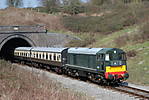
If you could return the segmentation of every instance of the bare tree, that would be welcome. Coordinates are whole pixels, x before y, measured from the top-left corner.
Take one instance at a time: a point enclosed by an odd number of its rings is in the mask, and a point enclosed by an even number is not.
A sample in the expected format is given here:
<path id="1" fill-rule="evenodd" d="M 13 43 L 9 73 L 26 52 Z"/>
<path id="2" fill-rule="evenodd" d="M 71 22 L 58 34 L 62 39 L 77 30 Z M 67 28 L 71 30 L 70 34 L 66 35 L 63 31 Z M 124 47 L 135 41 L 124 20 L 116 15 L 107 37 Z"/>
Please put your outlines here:
<path id="1" fill-rule="evenodd" d="M 7 0 L 7 3 L 9 7 L 20 7 L 22 4 L 22 0 Z"/>
<path id="2" fill-rule="evenodd" d="M 60 0 L 44 0 L 42 1 L 44 6 L 46 7 L 46 12 L 48 13 L 52 13 L 60 11 L 59 10 L 60 4 Z"/>

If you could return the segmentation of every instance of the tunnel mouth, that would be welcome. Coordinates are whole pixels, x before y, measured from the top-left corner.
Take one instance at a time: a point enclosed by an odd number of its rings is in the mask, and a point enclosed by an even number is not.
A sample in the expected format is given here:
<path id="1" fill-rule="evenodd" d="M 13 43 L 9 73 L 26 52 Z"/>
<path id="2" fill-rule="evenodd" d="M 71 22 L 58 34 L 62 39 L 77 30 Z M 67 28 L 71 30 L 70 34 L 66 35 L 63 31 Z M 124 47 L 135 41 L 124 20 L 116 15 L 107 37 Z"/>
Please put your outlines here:
<path id="1" fill-rule="evenodd" d="M 0 58 L 3 59 L 12 61 L 14 56 L 14 52 L 15 48 L 20 47 L 31 47 L 31 43 L 30 45 L 29 42 L 24 39 L 20 38 L 13 38 L 9 40 L 2 46 L 2 48 L 0 52 Z"/>

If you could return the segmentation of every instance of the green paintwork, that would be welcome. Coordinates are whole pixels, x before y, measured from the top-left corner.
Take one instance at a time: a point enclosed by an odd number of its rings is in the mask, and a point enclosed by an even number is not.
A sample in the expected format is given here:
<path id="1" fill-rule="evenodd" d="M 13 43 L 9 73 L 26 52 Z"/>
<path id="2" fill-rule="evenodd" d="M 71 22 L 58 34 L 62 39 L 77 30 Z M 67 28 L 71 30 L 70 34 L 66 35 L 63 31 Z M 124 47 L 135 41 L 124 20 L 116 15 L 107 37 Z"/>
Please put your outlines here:
<path id="1" fill-rule="evenodd" d="M 114 54 L 115 50 L 117 55 L 118 54 L 124 53 L 124 51 L 120 49 L 114 48 L 104 48 L 100 50 L 95 54 L 88 54 L 82 53 L 82 50 L 79 54 L 79 52 L 75 53 L 69 53 L 68 51 L 67 63 L 69 67 L 76 66 L 80 66 L 80 68 L 84 68 L 84 69 L 89 71 L 91 69 L 97 70 L 99 72 L 105 72 L 105 67 L 106 63 L 105 58 L 105 54 L 109 53 Z M 97 58 L 101 55 L 103 55 L 103 58 Z M 86 50 L 85 52 L 87 52 Z"/>

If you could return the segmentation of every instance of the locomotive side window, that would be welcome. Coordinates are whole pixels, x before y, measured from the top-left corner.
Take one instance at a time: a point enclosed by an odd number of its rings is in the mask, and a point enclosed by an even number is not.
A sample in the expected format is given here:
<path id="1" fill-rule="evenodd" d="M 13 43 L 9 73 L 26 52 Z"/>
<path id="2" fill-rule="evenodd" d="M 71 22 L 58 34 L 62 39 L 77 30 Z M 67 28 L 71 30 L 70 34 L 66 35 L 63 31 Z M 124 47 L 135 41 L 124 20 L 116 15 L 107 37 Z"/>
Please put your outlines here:
<path id="1" fill-rule="evenodd" d="M 126 53 L 122 54 L 122 60 L 127 60 L 126 54 L 124 54 Z"/>
<path id="2" fill-rule="evenodd" d="M 97 60 L 99 61 L 103 59 L 104 59 L 104 54 L 101 54 L 97 56 Z"/>

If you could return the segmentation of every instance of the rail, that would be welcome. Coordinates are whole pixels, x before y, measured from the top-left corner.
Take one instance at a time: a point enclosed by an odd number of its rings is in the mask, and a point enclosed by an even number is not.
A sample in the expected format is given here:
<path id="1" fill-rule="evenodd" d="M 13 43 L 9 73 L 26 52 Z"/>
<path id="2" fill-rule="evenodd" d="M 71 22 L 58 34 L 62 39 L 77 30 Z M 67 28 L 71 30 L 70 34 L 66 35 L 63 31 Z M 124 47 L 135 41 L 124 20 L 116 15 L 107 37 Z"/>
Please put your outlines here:
<path id="1" fill-rule="evenodd" d="M 115 87 L 113 88 L 114 90 L 126 93 L 132 95 L 141 99 L 144 99 L 149 100 L 149 91 L 136 88 L 128 86 L 118 86 L 120 87 Z"/>

